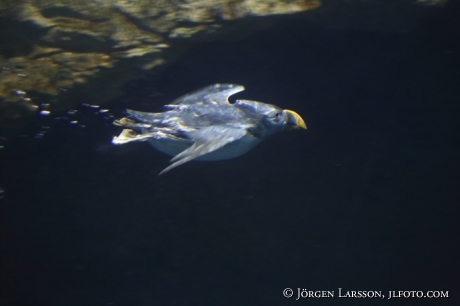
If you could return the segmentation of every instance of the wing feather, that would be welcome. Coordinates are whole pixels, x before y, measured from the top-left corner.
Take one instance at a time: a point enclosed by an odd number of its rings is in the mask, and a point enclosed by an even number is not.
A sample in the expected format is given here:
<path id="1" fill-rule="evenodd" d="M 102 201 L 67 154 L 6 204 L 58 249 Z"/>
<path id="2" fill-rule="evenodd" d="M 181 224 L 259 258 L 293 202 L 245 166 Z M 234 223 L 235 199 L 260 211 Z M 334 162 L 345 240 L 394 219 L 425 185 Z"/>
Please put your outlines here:
<path id="1" fill-rule="evenodd" d="M 188 148 L 177 155 L 171 160 L 172 164 L 163 170 L 159 175 L 160 175 L 191 160 L 203 155 L 210 153 L 219 149 L 230 143 L 242 138 L 246 134 L 246 130 L 242 128 L 229 127 L 223 126 L 210 126 L 194 131 L 188 132 L 188 136 L 194 141 L 193 145 Z"/>
<path id="2" fill-rule="evenodd" d="M 185 95 L 175 100 L 168 105 L 189 105 L 198 103 L 218 105 L 229 105 L 228 97 L 236 93 L 244 90 L 244 86 L 240 85 L 230 84 L 213 84 L 215 85 L 208 86 L 190 94 Z"/>

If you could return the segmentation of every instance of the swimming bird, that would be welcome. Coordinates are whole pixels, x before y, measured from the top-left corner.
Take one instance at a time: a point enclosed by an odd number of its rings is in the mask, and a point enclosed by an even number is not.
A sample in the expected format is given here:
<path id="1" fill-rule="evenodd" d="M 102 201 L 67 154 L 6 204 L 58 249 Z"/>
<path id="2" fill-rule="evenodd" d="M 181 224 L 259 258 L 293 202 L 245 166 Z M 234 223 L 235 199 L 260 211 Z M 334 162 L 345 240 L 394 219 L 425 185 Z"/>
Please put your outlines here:
<path id="1" fill-rule="evenodd" d="M 159 173 L 160 175 L 174 168 L 194 159 L 198 160 L 213 161 L 234 158 L 246 153 L 256 145 L 278 131 L 296 128 L 306 129 L 307 127 L 303 119 L 295 112 L 291 110 L 284 110 L 274 105 L 248 100 L 238 100 L 234 103 L 230 103 L 228 99 L 231 95 L 244 90 L 244 86 L 231 84 L 215 84 L 181 97 L 166 105 L 167 111 L 156 113 L 127 110 L 128 116 L 114 121 L 115 125 L 125 127 L 120 135 L 113 138 L 112 143 L 118 145 L 133 141 L 147 141 L 158 150 L 175 157 L 171 159 L 172 164 Z"/>

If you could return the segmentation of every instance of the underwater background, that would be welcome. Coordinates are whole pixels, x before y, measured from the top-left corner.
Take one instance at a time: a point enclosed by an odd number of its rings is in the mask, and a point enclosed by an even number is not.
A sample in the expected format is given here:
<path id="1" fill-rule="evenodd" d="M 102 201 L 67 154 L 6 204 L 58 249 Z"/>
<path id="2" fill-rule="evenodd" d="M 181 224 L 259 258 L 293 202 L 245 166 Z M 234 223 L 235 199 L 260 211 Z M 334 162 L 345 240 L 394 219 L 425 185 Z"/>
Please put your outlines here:
<path id="1" fill-rule="evenodd" d="M 130 83 L 123 96 L 103 105 L 116 117 L 122 117 L 126 108 L 159 112 L 163 105 L 184 94 L 214 83 L 232 83 L 244 85 L 247 89 L 231 98 L 256 100 L 295 110 L 305 119 L 309 130 L 278 133 L 239 158 L 216 162 L 191 162 L 160 176 L 170 158 L 142 142 L 113 147 L 110 140 L 121 131 L 93 109 L 80 105 L 75 113 L 52 114 L 75 118 L 82 126 L 68 124 L 49 116 L 38 116 L 19 131 L 20 136 L 3 140 L 1 154 L 1 306 L 36 305 L 295 305 L 460 305 L 458 206 L 460 202 L 459 116 L 460 112 L 460 11 L 453 5 L 446 9 L 437 9 L 412 31 L 403 33 L 324 28 L 296 18 L 279 21 L 276 26 L 237 40 L 201 43 L 163 71 Z M 337 298 L 338 288 L 344 290 L 376 290 L 388 295 L 388 290 L 449 291 L 449 298 L 428 299 L 423 298 L 367 299 Z M 303 298 L 296 302 L 298 288 L 316 291 L 335 291 L 335 298 Z M 282 295 L 285 288 L 293 288 L 294 296 L 289 300 Z M 47 132 L 35 138 L 44 125 Z"/>

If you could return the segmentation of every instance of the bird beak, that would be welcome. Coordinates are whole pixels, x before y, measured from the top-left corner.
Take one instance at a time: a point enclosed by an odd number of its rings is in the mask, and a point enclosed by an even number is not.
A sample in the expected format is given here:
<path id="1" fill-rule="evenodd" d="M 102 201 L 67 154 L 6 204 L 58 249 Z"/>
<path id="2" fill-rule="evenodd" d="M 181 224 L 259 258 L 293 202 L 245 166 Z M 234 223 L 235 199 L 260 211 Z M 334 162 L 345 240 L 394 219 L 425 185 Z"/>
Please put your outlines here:
<path id="1" fill-rule="evenodd" d="M 304 121 L 300 115 L 295 112 L 291 110 L 284 110 L 288 117 L 288 118 L 287 122 L 289 126 L 296 128 L 308 129 Z"/>

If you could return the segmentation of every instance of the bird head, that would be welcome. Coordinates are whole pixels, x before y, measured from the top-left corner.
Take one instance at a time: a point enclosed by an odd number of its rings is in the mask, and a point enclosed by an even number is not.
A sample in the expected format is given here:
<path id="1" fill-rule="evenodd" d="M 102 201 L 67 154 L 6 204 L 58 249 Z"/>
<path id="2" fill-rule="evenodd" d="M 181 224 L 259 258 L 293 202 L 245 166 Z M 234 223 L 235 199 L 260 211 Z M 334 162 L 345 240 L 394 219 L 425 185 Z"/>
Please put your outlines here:
<path id="1" fill-rule="evenodd" d="M 296 128 L 307 129 L 307 127 L 304 121 L 300 115 L 295 112 L 291 110 L 284 110 L 274 105 L 255 101 L 245 100 L 239 100 L 235 103 L 238 107 L 246 109 L 246 112 L 249 116 L 251 113 L 256 117 L 263 120 L 269 128 L 275 131 L 286 129 L 292 129 Z"/>

